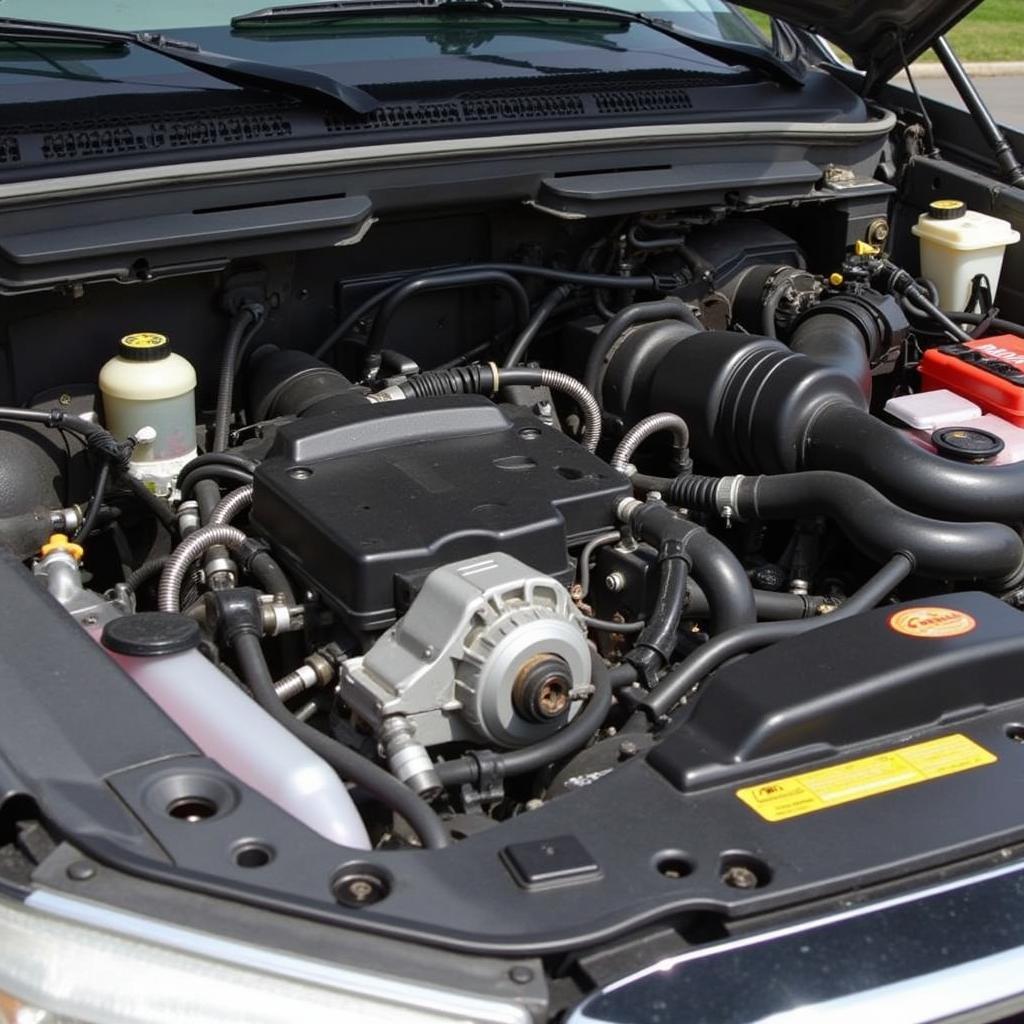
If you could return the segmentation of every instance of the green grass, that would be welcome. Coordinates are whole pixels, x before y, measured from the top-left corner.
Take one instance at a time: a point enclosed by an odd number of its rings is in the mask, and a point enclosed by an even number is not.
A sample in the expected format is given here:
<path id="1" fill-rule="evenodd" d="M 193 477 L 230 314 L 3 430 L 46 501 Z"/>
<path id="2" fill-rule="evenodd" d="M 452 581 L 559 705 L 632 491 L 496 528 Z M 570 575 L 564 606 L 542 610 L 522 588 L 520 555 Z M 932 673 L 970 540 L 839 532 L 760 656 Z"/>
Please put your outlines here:
<path id="1" fill-rule="evenodd" d="M 1024 60 L 1024 0 L 983 0 L 985 1 L 949 33 L 950 42 L 964 61 L 995 61 Z M 763 15 L 747 10 L 748 14 L 763 31 L 768 32 L 768 18 Z M 932 61 L 936 59 L 932 51 L 928 51 L 919 59 Z"/>

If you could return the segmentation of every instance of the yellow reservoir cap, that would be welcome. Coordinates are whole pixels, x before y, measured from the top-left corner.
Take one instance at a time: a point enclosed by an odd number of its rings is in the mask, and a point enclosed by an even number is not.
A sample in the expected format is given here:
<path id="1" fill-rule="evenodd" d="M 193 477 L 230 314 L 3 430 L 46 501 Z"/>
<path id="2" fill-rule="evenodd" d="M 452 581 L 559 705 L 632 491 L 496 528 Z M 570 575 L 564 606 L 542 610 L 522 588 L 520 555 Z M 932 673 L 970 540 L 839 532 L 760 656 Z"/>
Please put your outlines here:
<path id="1" fill-rule="evenodd" d="M 928 216 L 933 219 L 944 220 L 958 219 L 965 216 L 967 212 L 966 204 L 962 200 L 952 199 L 940 199 L 930 203 L 928 209 Z"/>
<path id="2" fill-rule="evenodd" d="M 136 332 L 122 337 L 119 348 L 119 353 L 122 358 L 134 361 L 153 361 L 167 358 L 171 353 L 168 339 L 165 335 L 153 332 Z"/>
<path id="3" fill-rule="evenodd" d="M 838 272 L 834 272 L 829 277 L 829 281 L 832 286 L 837 287 L 843 284 L 844 278 L 842 274 Z"/>
<path id="4" fill-rule="evenodd" d="M 84 548 L 80 545 L 70 540 L 67 535 L 60 533 L 54 533 L 49 539 L 40 549 L 41 556 L 45 557 L 50 554 L 59 551 L 66 551 L 79 562 L 84 557 Z"/>

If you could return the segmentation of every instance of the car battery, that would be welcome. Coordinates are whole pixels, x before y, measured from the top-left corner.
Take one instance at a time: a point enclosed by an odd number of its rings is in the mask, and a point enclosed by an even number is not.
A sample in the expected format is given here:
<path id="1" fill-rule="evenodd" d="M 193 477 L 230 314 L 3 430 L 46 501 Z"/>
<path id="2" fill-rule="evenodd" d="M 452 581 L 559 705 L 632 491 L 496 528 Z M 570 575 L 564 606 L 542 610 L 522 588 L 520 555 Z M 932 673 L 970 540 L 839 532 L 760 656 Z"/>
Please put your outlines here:
<path id="1" fill-rule="evenodd" d="M 925 352 L 919 366 L 924 390 L 947 389 L 977 405 L 985 412 L 996 415 L 1018 427 L 1024 427 L 1024 339 L 1011 335 L 1001 335 L 978 339 L 962 344 L 945 345 Z"/>

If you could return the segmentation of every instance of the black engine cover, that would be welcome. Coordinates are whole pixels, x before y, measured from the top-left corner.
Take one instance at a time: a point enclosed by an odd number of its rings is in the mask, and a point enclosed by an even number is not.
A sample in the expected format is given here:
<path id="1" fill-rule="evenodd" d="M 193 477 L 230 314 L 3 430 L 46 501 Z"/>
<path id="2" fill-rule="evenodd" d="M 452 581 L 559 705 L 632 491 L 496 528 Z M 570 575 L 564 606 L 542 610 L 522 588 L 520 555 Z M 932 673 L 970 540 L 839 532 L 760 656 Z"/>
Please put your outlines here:
<path id="1" fill-rule="evenodd" d="M 445 563 L 498 551 L 512 555 L 537 570 L 568 583 L 572 572 L 567 550 L 614 524 L 615 501 L 631 493 L 628 481 L 595 456 L 521 409 L 497 406 L 482 396 L 458 396 L 366 405 L 292 423 L 280 429 L 274 448 L 255 473 L 252 521 L 255 530 L 272 542 L 281 559 L 358 630 L 383 629 L 393 622 L 428 571 Z"/>

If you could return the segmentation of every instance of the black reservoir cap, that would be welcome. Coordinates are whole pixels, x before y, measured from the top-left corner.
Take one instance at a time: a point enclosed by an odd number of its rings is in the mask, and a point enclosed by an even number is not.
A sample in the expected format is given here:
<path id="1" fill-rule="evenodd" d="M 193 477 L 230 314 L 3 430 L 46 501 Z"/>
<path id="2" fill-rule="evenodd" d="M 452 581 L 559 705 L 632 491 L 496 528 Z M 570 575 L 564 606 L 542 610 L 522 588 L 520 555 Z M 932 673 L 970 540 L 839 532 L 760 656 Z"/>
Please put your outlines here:
<path id="1" fill-rule="evenodd" d="M 150 657 L 177 654 L 197 647 L 201 639 L 200 627 L 196 621 L 183 614 L 167 612 L 141 612 L 120 617 L 105 624 L 102 632 L 101 641 L 104 646 L 115 653 L 139 657 Z"/>
<path id="2" fill-rule="evenodd" d="M 940 455 L 955 461 L 969 463 L 985 463 L 995 458 L 1005 447 L 1004 441 L 996 435 L 982 429 L 963 427 L 945 427 L 933 432 L 931 440 Z"/>

